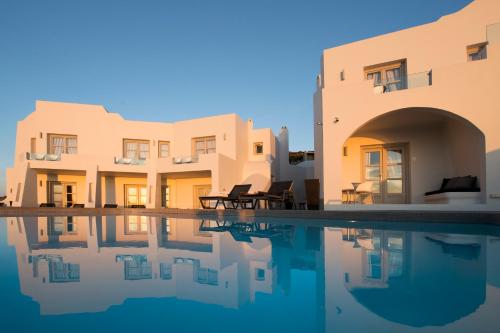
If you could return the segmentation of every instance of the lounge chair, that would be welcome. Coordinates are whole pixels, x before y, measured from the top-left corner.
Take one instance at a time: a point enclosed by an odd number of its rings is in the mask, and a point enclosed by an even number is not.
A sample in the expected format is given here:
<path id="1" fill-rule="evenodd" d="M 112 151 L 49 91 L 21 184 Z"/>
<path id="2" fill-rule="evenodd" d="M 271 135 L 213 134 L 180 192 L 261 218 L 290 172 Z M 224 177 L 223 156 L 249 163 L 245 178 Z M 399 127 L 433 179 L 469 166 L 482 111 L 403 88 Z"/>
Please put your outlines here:
<path id="1" fill-rule="evenodd" d="M 306 196 L 306 201 L 307 209 L 310 210 L 319 210 L 320 194 L 320 184 L 319 179 L 306 179 L 304 180 Z"/>
<path id="2" fill-rule="evenodd" d="M 128 208 L 146 208 L 146 206 L 141 204 L 135 204 L 128 206 Z"/>
<path id="3" fill-rule="evenodd" d="M 84 204 L 73 204 L 72 208 L 84 208 Z"/>
<path id="4" fill-rule="evenodd" d="M 266 208 L 272 209 L 274 206 L 274 204 L 280 204 L 280 208 L 287 208 L 287 204 L 293 207 L 295 204 L 293 198 L 292 186 L 293 182 L 291 181 L 280 181 L 276 182 L 273 182 L 267 192 L 259 192 L 255 194 L 245 195 L 241 195 L 239 199 L 245 201 L 252 200 L 251 208 L 254 209 L 258 207 L 260 208 L 260 202 L 264 200 Z"/>
<path id="5" fill-rule="evenodd" d="M 105 204 L 103 208 L 116 208 L 119 206 L 116 204 L 107 204 L 109 203 Z"/>
<path id="6" fill-rule="evenodd" d="M 478 177 L 469 176 L 449 178 L 444 178 L 440 188 L 441 189 L 425 193 L 424 200 L 426 203 L 447 204 L 477 204 L 481 203 L 481 190 L 478 184 Z"/>
<path id="7" fill-rule="evenodd" d="M 292 191 L 293 181 L 281 181 L 277 182 L 272 182 L 271 186 L 266 194 L 266 199 L 268 208 L 272 210 L 275 204 L 279 204 L 279 208 L 283 208 L 287 209 L 294 208 L 295 204 Z"/>
<path id="8" fill-rule="evenodd" d="M 242 208 L 253 201 L 247 199 L 242 201 L 240 198 L 241 195 L 248 193 L 252 185 L 250 184 L 242 184 L 240 185 L 235 185 L 231 191 L 227 196 L 203 196 L 199 197 L 200 203 L 203 209 L 216 209 L 220 203 L 223 205 L 225 209 L 237 209 L 239 204 Z M 215 206 L 211 206 L 211 201 L 215 201 Z M 232 206 L 227 206 L 226 203 L 228 203 Z"/>
<path id="9" fill-rule="evenodd" d="M 42 203 L 41 202 L 40 207 L 48 207 L 53 208 L 57 207 L 55 205 L 55 203 Z"/>

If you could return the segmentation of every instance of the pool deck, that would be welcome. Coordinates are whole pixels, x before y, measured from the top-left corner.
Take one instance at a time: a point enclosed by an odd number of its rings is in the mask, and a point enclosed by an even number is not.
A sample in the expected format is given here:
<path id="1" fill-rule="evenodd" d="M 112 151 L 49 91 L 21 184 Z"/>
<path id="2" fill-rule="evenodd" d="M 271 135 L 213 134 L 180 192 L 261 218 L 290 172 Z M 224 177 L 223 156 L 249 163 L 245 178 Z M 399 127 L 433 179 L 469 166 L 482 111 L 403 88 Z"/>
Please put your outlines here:
<path id="1" fill-rule="evenodd" d="M 357 206 L 325 211 L 301 210 L 225 210 L 221 209 L 213 210 L 165 208 L 160 209 L 110 208 L 32 208 L 10 207 L 0 207 L 0 216 L 6 217 L 27 216 L 89 216 L 112 215 L 165 215 L 181 217 L 212 218 L 222 219 L 227 218 L 236 218 L 247 219 L 256 217 L 283 218 L 293 221 L 294 219 L 307 220 L 324 220 L 371 222 L 414 222 L 461 224 L 473 224 L 500 225 L 500 211 L 486 210 L 477 211 L 467 210 L 441 210 L 433 209 L 421 210 L 395 209 L 391 207 L 381 207 L 373 208 Z"/>

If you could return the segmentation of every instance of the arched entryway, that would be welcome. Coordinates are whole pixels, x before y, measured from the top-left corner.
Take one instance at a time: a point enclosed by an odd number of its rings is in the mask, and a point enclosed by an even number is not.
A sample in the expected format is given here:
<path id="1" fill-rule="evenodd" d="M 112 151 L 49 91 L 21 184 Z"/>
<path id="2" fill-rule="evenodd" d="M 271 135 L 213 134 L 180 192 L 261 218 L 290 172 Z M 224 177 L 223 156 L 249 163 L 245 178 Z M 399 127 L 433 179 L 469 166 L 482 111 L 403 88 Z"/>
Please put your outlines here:
<path id="1" fill-rule="evenodd" d="M 361 126 L 345 141 L 342 153 L 342 178 L 344 189 L 354 182 L 373 181 L 374 203 L 396 204 L 403 203 L 424 203 L 424 193 L 439 189 L 444 178 L 448 178 L 469 175 L 478 177 L 478 185 L 481 189 L 480 202 L 485 203 L 485 135 L 469 121 L 450 112 L 432 108 L 407 108 L 386 113 L 367 122 Z"/>

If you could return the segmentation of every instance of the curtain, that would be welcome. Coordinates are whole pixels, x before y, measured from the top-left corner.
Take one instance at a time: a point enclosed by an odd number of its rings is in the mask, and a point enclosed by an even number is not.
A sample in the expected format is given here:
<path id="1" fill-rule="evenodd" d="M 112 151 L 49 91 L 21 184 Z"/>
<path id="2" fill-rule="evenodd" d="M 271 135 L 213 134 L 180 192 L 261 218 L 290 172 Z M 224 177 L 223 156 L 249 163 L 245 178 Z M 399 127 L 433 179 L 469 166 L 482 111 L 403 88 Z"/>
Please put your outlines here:
<path id="1" fill-rule="evenodd" d="M 64 151 L 64 138 L 62 137 L 52 137 L 52 150 L 51 148 L 52 154 L 61 155 Z"/>
<path id="2" fill-rule="evenodd" d="M 388 83 L 386 86 L 386 90 L 388 91 L 392 91 L 399 90 L 400 88 L 400 68 L 395 68 L 386 71 L 386 79 Z"/>
<path id="3" fill-rule="evenodd" d="M 149 156 L 149 143 L 140 143 L 139 146 L 139 159 L 147 159 Z"/>
<path id="4" fill-rule="evenodd" d="M 68 154 L 76 154 L 77 152 L 77 139 L 75 138 L 71 138 L 71 137 L 66 139 L 66 143 L 67 149 L 66 149 Z"/>
<path id="5" fill-rule="evenodd" d="M 128 142 L 127 144 L 126 142 L 126 157 L 129 158 L 136 158 L 137 146 L 137 144 L 132 142 Z"/>
<path id="6" fill-rule="evenodd" d="M 207 153 L 215 153 L 216 151 L 216 143 L 215 139 L 209 139 L 207 142 Z"/>

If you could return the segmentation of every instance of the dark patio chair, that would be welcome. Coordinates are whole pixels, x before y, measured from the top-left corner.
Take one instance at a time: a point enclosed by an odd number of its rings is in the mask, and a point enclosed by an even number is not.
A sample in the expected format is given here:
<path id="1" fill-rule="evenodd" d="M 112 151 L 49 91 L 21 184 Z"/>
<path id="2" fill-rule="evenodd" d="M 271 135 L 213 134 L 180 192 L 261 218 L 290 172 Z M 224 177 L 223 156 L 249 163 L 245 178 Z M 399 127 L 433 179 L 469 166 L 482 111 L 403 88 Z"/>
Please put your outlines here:
<path id="1" fill-rule="evenodd" d="M 55 205 L 55 203 L 42 203 L 41 202 L 40 207 L 48 207 L 53 208 L 57 207 Z"/>
<path id="2" fill-rule="evenodd" d="M 248 193 L 252 185 L 250 184 L 242 184 L 240 185 L 235 185 L 231 191 L 227 196 L 203 196 L 199 197 L 200 203 L 203 209 L 216 209 L 220 203 L 223 205 L 225 209 L 237 209 L 239 204 L 243 209 L 243 205 L 253 202 L 251 200 L 243 199 L 245 200 L 239 199 L 241 195 Z M 215 206 L 211 206 L 209 202 L 216 201 Z M 230 206 L 225 204 L 229 202 Z"/>
<path id="3" fill-rule="evenodd" d="M 146 206 L 141 204 L 134 204 L 132 205 L 131 205 L 127 208 L 146 208 Z"/>
<path id="4" fill-rule="evenodd" d="M 105 204 L 103 208 L 116 208 L 119 206 L 116 204 L 112 204 L 106 203 L 108 204 Z"/>
<path id="5" fill-rule="evenodd" d="M 84 208 L 84 204 L 73 204 L 72 208 Z"/>
<path id="6" fill-rule="evenodd" d="M 277 182 L 273 182 L 265 195 L 265 199 L 267 203 L 268 208 L 272 209 L 276 207 L 274 205 L 278 204 L 280 209 L 287 208 L 285 209 L 295 208 L 295 203 L 292 190 L 293 181 L 279 181 Z"/>

